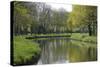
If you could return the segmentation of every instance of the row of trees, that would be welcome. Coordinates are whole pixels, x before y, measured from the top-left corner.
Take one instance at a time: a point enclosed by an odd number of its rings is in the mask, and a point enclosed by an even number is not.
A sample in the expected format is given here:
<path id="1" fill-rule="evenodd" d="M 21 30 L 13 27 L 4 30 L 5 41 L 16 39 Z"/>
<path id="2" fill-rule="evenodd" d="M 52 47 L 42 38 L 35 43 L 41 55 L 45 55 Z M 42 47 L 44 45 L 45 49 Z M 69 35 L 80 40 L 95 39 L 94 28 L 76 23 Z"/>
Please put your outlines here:
<path id="1" fill-rule="evenodd" d="M 33 33 L 37 33 L 35 34 L 40 33 L 58 33 L 65 32 L 67 31 L 66 22 L 65 24 L 68 15 L 69 13 L 67 12 L 62 8 L 58 10 L 52 10 L 51 6 L 50 6 L 45 3 L 37 3 L 33 2 L 35 3 L 29 2 L 15 2 L 13 3 L 14 7 L 14 31 L 15 35 L 22 34 Z"/>
<path id="2" fill-rule="evenodd" d="M 39 34 L 44 33 L 42 34 L 49 33 L 61 33 L 76 32 L 89 33 L 90 36 L 98 34 L 97 33 L 97 7 L 95 6 L 89 6 L 77 5 L 73 5 L 72 8 L 72 12 L 68 12 L 62 8 L 58 10 L 53 10 L 51 6 L 46 4 L 47 3 L 33 2 L 34 3 L 30 2 L 13 2 L 14 9 L 13 10 L 13 17 L 14 15 L 13 22 L 14 20 L 13 25 L 13 33 L 16 35 L 31 33 L 31 34 L 35 33 L 33 34 Z"/>

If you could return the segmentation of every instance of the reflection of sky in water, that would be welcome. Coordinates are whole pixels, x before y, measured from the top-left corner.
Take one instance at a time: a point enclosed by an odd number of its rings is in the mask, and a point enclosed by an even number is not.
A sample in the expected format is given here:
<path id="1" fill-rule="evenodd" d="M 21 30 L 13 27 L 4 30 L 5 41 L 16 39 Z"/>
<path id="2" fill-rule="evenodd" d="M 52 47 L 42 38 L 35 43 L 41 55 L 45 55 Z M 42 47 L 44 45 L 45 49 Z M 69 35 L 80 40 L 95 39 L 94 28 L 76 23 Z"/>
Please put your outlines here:
<path id="1" fill-rule="evenodd" d="M 96 60 L 96 49 L 94 48 L 90 50 L 88 46 L 86 46 L 87 44 L 90 45 L 95 45 L 90 43 L 85 43 L 74 41 L 64 38 L 65 39 L 61 38 L 62 39 L 59 38 L 55 39 L 51 38 L 53 39 L 39 40 L 37 40 L 40 45 L 42 49 L 41 56 L 39 61 L 38 64 L 48 64 L 61 63 L 76 62 L 85 61 L 92 60 Z"/>

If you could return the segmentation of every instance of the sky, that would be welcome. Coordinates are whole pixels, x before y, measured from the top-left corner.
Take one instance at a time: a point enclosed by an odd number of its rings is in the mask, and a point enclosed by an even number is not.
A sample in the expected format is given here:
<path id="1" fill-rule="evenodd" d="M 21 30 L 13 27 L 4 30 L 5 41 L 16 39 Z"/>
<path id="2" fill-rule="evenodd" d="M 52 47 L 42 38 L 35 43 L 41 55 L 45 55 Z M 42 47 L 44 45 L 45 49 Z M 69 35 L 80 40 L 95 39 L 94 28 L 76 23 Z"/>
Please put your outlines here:
<path id="1" fill-rule="evenodd" d="M 72 10 L 72 5 L 66 4 L 61 4 L 57 3 L 59 4 L 55 3 L 48 3 L 46 4 L 51 5 L 52 8 L 57 9 L 64 8 L 66 11 L 71 12 Z"/>

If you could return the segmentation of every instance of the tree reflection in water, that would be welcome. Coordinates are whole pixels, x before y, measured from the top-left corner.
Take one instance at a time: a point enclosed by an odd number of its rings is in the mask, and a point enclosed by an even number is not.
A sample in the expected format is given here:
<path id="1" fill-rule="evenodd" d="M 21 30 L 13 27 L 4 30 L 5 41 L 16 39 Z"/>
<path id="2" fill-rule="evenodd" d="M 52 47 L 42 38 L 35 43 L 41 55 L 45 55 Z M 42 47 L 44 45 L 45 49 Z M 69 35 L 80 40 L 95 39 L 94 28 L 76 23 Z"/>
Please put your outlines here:
<path id="1" fill-rule="evenodd" d="M 37 40 L 35 41 L 39 43 L 42 50 L 41 52 L 41 56 L 39 62 L 38 60 L 38 64 L 47 64 L 62 63 L 77 62 L 89 61 L 93 61 L 97 60 L 97 49 L 96 44 L 89 43 L 83 42 L 72 40 L 68 38 L 49 38 L 51 39 L 41 40 Z"/>

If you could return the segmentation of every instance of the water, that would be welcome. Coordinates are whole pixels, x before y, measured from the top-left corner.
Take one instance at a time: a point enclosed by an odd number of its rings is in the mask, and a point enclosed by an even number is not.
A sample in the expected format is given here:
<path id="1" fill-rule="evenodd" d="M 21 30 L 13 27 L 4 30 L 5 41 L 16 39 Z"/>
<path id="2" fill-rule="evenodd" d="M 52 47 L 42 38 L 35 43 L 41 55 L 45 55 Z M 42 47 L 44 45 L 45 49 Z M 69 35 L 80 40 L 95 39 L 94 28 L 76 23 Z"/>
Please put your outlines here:
<path id="1" fill-rule="evenodd" d="M 97 48 L 96 44 L 88 43 L 77 41 L 72 40 L 69 38 L 47 38 L 49 39 L 45 39 L 35 40 L 36 43 L 37 41 L 40 45 L 41 49 L 41 55 L 39 60 L 37 64 L 54 64 L 58 63 L 56 64 L 60 63 L 63 63 L 76 62 L 90 61 L 94 61 L 97 60 Z"/>

